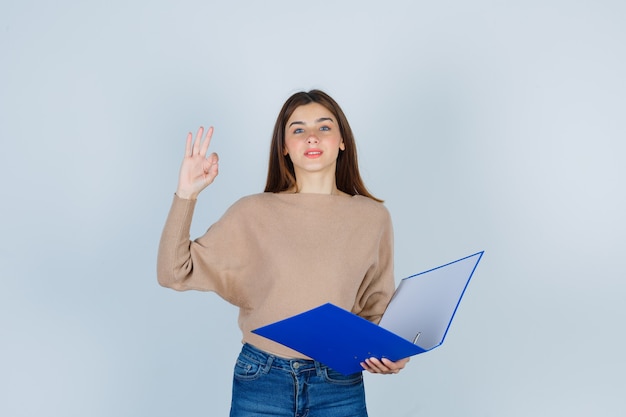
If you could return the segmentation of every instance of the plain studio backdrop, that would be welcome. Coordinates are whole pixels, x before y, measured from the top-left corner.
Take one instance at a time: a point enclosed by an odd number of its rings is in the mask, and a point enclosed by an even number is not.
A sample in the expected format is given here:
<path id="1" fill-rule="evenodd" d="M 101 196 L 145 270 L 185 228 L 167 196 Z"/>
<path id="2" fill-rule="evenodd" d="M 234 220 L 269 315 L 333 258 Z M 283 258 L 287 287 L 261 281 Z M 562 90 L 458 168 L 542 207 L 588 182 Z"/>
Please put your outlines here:
<path id="1" fill-rule="evenodd" d="M 209 124 L 216 126 L 212 149 L 220 154 L 220 176 L 200 197 L 191 234 L 199 237 L 238 197 L 262 191 L 265 181 L 270 137 L 275 118 L 284 100 L 295 91 L 321 87 L 341 103 L 355 132 L 364 180 L 391 212 L 395 228 L 396 280 L 485 249 L 485 253 L 442 346 L 416 358 L 397 376 L 365 376 L 370 416 L 622 416 L 626 414 L 624 345 L 626 169 L 626 4 L 622 1 L 314 1 L 2 1 L 0 8 L 0 189 L 3 195 L 0 210 L 0 415 L 9 417 L 38 416 L 147 417 L 228 415 L 233 364 L 241 344 L 236 309 L 212 293 L 180 293 L 157 286 L 155 272 L 157 245 L 175 188 L 187 132 Z"/>

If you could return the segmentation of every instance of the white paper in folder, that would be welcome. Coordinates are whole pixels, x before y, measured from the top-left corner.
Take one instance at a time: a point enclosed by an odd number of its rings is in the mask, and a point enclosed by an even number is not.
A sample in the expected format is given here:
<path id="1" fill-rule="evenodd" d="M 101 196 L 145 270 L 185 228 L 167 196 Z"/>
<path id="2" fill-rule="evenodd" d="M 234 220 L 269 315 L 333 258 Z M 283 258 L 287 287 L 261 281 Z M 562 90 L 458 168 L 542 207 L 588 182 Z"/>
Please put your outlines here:
<path id="1" fill-rule="evenodd" d="M 415 275 L 402 279 L 380 322 L 380 326 L 412 342 L 427 351 L 432 349 L 442 344 L 461 299 L 483 253 L 478 253 Z"/>

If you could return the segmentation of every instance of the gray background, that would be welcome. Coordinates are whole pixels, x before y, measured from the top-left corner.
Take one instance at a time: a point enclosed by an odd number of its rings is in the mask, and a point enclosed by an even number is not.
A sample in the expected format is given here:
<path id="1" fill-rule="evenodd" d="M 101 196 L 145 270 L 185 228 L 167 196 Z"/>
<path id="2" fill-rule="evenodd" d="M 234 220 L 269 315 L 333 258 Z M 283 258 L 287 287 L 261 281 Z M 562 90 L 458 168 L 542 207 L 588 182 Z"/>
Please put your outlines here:
<path id="1" fill-rule="evenodd" d="M 0 209 L 0 416 L 216 416 L 228 414 L 232 366 L 240 345 L 235 309 L 212 293 L 176 293 L 156 285 L 155 262 L 158 239 L 175 187 L 186 134 L 201 125 L 215 124 L 214 149 L 221 157 L 221 174 L 200 199 L 191 234 L 198 236 L 239 197 L 263 190 L 272 125 L 281 105 L 292 92 L 321 87 L 337 99 L 346 112 L 357 137 L 362 173 L 371 192 L 385 200 L 395 222 L 397 279 L 482 250 L 486 251 L 442 347 L 414 358 L 399 376 L 366 376 L 371 416 L 624 416 L 624 303 L 625 195 L 626 3 L 619 1 L 315 1 L 9 1 L 0 5 L 0 188 L 3 200 Z"/>

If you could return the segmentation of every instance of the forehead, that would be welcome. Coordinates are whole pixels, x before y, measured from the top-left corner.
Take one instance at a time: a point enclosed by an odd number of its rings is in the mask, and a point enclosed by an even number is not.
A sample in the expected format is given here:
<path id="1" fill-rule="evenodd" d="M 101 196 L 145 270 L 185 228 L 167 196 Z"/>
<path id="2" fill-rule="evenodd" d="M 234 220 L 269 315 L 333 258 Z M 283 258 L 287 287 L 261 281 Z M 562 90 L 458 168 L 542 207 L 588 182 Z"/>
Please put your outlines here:
<path id="1" fill-rule="evenodd" d="M 295 121 L 310 122 L 312 123 L 321 118 L 331 118 L 335 121 L 335 117 L 331 111 L 322 105 L 318 103 L 309 103 L 304 105 L 298 106 L 294 111 L 289 119 L 288 118 L 287 124 Z"/>

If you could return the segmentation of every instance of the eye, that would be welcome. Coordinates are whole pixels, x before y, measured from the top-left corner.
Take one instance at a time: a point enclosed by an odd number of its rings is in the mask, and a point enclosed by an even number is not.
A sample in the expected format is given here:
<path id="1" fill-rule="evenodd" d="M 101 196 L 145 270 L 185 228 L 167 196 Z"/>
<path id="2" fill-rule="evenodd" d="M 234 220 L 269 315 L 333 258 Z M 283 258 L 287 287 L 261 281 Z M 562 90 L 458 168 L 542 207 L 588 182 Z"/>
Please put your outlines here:
<path id="1" fill-rule="evenodd" d="M 303 132 L 304 130 L 301 128 L 296 128 L 293 132 L 294 134 L 298 134 Z"/>
<path id="2" fill-rule="evenodd" d="M 332 129 L 328 126 L 323 126 L 319 128 L 321 129 L 319 130 L 324 131 L 329 131 Z"/>

